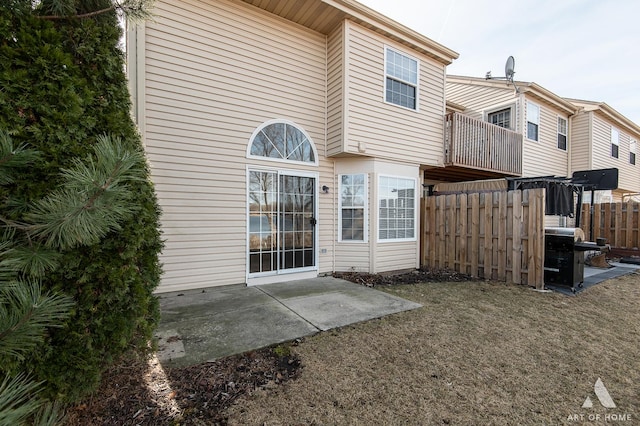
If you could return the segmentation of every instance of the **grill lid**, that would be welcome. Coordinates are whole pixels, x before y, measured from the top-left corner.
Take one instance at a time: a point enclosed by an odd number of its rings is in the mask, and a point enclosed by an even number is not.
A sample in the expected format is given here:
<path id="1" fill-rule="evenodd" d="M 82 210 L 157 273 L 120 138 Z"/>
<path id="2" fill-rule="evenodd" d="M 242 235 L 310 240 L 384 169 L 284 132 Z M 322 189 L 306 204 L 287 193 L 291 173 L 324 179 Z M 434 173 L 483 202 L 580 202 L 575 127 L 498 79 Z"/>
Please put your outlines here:
<path id="1" fill-rule="evenodd" d="M 584 241 L 585 237 L 584 232 L 581 228 L 555 227 L 549 227 L 545 229 L 545 235 L 551 235 L 571 237 L 573 238 L 574 242 L 580 242 Z"/>

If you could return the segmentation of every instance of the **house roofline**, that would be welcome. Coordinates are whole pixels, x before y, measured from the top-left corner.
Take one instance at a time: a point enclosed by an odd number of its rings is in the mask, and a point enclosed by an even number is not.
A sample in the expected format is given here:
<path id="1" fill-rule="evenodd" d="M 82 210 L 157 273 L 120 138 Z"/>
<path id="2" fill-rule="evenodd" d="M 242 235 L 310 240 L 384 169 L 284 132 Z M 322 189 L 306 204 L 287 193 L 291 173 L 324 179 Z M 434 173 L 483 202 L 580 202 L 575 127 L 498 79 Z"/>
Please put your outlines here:
<path id="1" fill-rule="evenodd" d="M 640 126 L 604 102 L 600 102 L 568 98 L 564 98 L 584 111 L 593 111 L 600 112 L 608 118 L 619 125 L 619 126 L 624 128 L 628 131 L 635 134 L 635 137 L 640 137 Z"/>
<path id="2" fill-rule="evenodd" d="M 580 111 L 578 107 L 563 97 L 559 96 L 545 88 L 534 82 L 514 81 L 513 84 L 505 79 L 490 79 L 474 77 L 451 75 L 446 75 L 447 82 L 472 85 L 478 85 L 506 89 L 514 89 L 513 85 L 516 86 L 520 93 L 526 93 L 538 99 L 553 105 L 569 115 L 573 115 Z"/>
<path id="3" fill-rule="evenodd" d="M 369 24 L 397 41 L 406 44 L 408 43 L 412 48 L 422 51 L 445 65 L 449 65 L 454 60 L 460 57 L 458 53 L 410 28 L 354 0 L 321 0 L 322 2 L 335 8 L 341 11 L 357 22 Z"/>

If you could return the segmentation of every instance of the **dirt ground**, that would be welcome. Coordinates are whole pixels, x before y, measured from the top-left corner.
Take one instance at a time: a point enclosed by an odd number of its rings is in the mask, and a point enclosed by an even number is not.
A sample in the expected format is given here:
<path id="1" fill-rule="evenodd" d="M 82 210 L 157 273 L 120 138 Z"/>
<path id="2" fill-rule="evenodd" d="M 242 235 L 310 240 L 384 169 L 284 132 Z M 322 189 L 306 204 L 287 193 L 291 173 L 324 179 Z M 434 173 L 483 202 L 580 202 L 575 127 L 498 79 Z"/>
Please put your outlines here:
<path id="1" fill-rule="evenodd" d="M 229 424 L 235 425 L 494 424 L 640 424 L 640 358 L 637 347 L 640 342 L 640 274 L 632 274 L 599 284 L 576 296 L 536 292 L 526 287 L 466 280 L 461 276 L 409 284 L 384 285 L 387 278 L 368 277 L 362 283 L 423 304 L 423 308 L 318 334 L 301 341 L 182 369 L 163 369 L 155 362 L 129 360 L 111 370 L 97 394 L 69 412 L 69 425 L 196 425 Z M 604 408 L 593 388 L 599 377 L 617 408 Z M 587 396 L 594 407 L 582 408 Z M 407 277 L 396 281 L 413 282 Z"/>

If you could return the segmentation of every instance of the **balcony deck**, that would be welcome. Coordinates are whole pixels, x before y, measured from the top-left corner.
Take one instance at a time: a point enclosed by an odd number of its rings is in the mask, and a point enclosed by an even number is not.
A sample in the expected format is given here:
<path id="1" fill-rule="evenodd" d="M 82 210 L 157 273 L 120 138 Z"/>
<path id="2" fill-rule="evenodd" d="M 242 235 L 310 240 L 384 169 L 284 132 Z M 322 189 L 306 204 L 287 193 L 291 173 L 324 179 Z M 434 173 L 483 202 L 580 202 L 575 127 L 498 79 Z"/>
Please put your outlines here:
<path id="1" fill-rule="evenodd" d="M 447 180 L 462 180 L 468 178 L 522 176 L 522 150 L 523 138 L 521 134 L 459 113 L 450 113 L 445 116 L 445 151 L 444 168 L 437 169 L 438 176 L 444 177 L 447 173 L 451 175 Z M 459 179 L 454 176 L 461 176 Z"/>

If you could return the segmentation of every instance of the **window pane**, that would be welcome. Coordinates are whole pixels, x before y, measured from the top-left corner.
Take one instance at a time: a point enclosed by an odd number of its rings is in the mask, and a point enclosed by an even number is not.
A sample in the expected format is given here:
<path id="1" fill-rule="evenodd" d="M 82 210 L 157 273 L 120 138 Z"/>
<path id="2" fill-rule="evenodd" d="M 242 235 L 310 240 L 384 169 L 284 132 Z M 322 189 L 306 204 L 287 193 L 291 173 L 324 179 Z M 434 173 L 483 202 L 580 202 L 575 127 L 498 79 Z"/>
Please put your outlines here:
<path id="1" fill-rule="evenodd" d="M 566 139 L 567 138 L 566 135 L 560 134 L 558 134 L 558 148 L 564 150 L 568 149 L 567 148 Z"/>
<path id="2" fill-rule="evenodd" d="M 538 106 L 534 104 L 528 102 L 527 105 L 527 121 L 537 124 L 539 124 L 540 110 Z"/>
<path id="3" fill-rule="evenodd" d="M 565 118 L 558 117 L 558 133 L 565 135 L 567 134 L 567 120 L 563 119 Z"/>
<path id="4" fill-rule="evenodd" d="M 507 108 L 502 110 L 491 113 L 488 114 L 488 121 L 492 124 L 497 125 L 504 128 L 510 128 L 510 115 L 511 109 Z"/>
<path id="5" fill-rule="evenodd" d="M 615 129 L 612 128 L 611 131 L 611 143 L 617 145 L 619 145 L 619 131 Z"/>
<path id="6" fill-rule="evenodd" d="M 418 62 L 414 59 L 389 49 L 386 49 L 386 62 L 385 66 L 386 78 L 386 85 L 385 98 L 387 102 L 393 103 L 407 108 L 416 109 L 416 97 L 418 81 Z"/>
<path id="7" fill-rule="evenodd" d="M 339 179 L 340 185 L 339 191 L 340 193 L 340 201 L 341 215 L 342 219 L 340 223 L 339 235 L 341 240 L 363 241 L 365 233 L 364 230 L 364 222 L 366 197 L 365 186 L 365 174 L 357 174 L 355 175 L 341 175 Z"/>
<path id="8" fill-rule="evenodd" d="M 537 141 L 538 141 L 538 125 L 530 122 L 528 122 L 527 125 L 527 137 L 532 140 Z"/>
<path id="9" fill-rule="evenodd" d="M 303 162 L 315 162 L 315 158 L 312 145 L 301 130 L 291 124 L 279 123 L 274 123 L 266 126 L 258 132 L 251 142 L 250 155 L 278 159 L 282 159 Z"/>
<path id="10" fill-rule="evenodd" d="M 379 231 L 378 236 L 380 240 L 395 239 L 411 239 L 415 238 L 415 179 L 410 179 L 381 176 L 379 183 Z"/>

